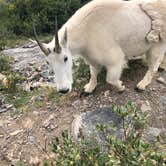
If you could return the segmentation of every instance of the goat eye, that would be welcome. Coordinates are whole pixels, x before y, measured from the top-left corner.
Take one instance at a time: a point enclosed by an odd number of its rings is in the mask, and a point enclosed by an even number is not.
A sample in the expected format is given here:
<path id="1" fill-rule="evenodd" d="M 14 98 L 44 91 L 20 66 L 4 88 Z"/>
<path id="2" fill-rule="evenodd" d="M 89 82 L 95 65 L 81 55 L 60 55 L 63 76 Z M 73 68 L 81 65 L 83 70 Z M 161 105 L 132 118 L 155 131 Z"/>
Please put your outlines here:
<path id="1" fill-rule="evenodd" d="M 64 62 L 67 62 L 68 61 L 68 57 L 65 57 L 64 60 Z"/>

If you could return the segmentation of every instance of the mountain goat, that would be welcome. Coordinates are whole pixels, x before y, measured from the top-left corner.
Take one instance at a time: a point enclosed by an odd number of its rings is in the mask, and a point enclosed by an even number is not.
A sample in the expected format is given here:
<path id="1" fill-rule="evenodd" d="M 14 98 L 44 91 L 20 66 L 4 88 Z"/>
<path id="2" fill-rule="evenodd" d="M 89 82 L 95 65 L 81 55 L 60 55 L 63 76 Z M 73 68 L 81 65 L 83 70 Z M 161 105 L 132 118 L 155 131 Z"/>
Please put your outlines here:
<path id="1" fill-rule="evenodd" d="M 91 76 L 89 83 L 85 87 L 85 92 L 90 93 L 96 88 L 97 82 L 97 76 L 101 68 L 105 67 L 107 71 L 107 76 L 106 81 L 119 89 L 119 91 L 124 91 L 125 87 L 120 79 L 124 67 L 127 61 L 140 56 L 146 53 L 149 68 L 143 80 L 138 83 L 137 88 L 143 90 L 150 84 L 153 77 L 163 60 L 166 62 L 166 56 L 164 60 L 164 55 L 166 52 L 166 35 L 165 37 L 166 27 L 163 23 L 165 18 L 165 25 L 166 23 L 166 4 L 165 0 L 135 0 L 131 1 L 113 0 L 93 0 L 80 9 L 65 23 L 58 32 L 56 23 L 56 30 L 54 39 L 49 44 L 41 43 L 38 39 L 35 27 L 34 28 L 35 38 L 42 51 L 45 53 L 47 60 L 52 67 L 55 73 L 55 79 L 57 90 L 62 93 L 66 93 L 71 91 L 73 82 L 72 75 L 72 56 L 77 55 L 81 55 L 89 63 Z"/>

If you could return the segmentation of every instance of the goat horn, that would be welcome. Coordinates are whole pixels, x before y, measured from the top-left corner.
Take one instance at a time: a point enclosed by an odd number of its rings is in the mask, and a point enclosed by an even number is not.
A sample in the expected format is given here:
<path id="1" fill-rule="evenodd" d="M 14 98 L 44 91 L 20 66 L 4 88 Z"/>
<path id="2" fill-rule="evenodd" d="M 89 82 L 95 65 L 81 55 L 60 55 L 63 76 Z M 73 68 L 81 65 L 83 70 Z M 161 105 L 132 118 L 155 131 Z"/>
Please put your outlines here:
<path id="1" fill-rule="evenodd" d="M 59 42 L 58 31 L 58 26 L 57 19 L 57 15 L 55 18 L 55 52 L 60 53 L 61 49 Z"/>
<path id="2" fill-rule="evenodd" d="M 34 36 L 36 41 L 40 48 L 45 54 L 47 57 L 49 55 L 50 51 L 39 41 L 36 31 L 35 25 L 33 22 L 33 26 Z"/>

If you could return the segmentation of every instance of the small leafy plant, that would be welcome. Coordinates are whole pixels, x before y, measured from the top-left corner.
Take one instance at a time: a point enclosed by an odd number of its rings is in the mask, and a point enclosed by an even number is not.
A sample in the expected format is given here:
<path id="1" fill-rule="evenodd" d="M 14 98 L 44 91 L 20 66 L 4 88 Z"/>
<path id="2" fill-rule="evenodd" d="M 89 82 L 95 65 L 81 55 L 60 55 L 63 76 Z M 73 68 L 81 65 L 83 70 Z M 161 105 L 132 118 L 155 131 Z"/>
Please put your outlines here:
<path id="1" fill-rule="evenodd" d="M 1 54 L 0 55 L 0 73 L 8 71 L 11 69 L 11 64 L 10 66 L 11 60 L 12 59 L 7 56 L 5 56 Z"/>
<path id="2" fill-rule="evenodd" d="M 82 137 L 81 141 L 77 144 L 78 143 L 73 142 L 67 131 L 62 132 L 62 139 L 56 138 L 52 146 L 53 150 L 56 154 L 56 158 L 53 165 L 66 166 L 165 166 L 166 162 L 164 158 L 162 153 L 160 152 L 158 147 L 150 144 L 146 142 L 142 139 L 143 133 L 147 123 L 147 115 L 143 113 L 138 109 L 130 102 L 125 105 L 126 106 L 121 107 L 113 106 L 113 109 L 122 119 L 124 136 L 121 140 L 112 135 L 107 135 L 105 140 L 106 150 L 102 149 L 95 139 L 90 139 L 88 140 Z M 102 125 L 98 125 L 98 131 L 105 133 L 106 127 Z"/>

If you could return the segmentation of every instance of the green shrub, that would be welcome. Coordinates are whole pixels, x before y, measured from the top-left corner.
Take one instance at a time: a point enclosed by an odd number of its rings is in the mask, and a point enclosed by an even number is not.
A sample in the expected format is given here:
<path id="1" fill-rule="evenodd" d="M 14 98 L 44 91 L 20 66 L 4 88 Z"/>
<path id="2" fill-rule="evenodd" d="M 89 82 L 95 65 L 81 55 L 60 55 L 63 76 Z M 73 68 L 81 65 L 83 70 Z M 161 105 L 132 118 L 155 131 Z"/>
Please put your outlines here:
<path id="1" fill-rule="evenodd" d="M 81 5 L 79 0 L 72 0 L 68 1 L 64 0 L 30 0 L 26 1 L 18 0 L 14 0 L 14 1 L 9 3 L 9 9 L 11 24 L 11 28 L 15 34 L 19 35 L 22 34 L 28 36 L 33 34 L 32 27 L 32 20 L 36 20 L 36 21 L 38 32 L 47 33 L 54 32 L 54 27 L 55 17 L 57 14 L 58 20 L 59 26 L 60 26 L 65 23 L 68 18 L 78 9 Z"/>
<path id="2" fill-rule="evenodd" d="M 85 140 L 83 137 L 79 143 L 79 144 L 74 143 L 71 138 L 66 131 L 62 133 L 62 141 L 60 141 L 58 137 L 53 143 L 53 151 L 56 155 L 55 165 L 64 166 L 123 166 L 164 166 L 166 161 L 165 162 L 161 152 L 159 151 L 157 146 L 146 143 L 142 138 L 143 131 L 146 126 L 146 115 L 140 111 L 130 102 L 124 106 L 119 108 L 113 105 L 113 110 L 121 116 L 123 121 L 124 138 L 122 140 L 117 138 L 112 135 L 107 135 L 105 146 L 107 150 L 103 151 L 102 149 L 95 139 Z M 98 125 L 97 127 L 99 131 L 105 134 L 106 127 L 102 125 Z M 128 119 L 132 118 L 132 122 Z"/>
<path id="3" fill-rule="evenodd" d="M 8 1 L 8 3 L 5 1 L 1 0 L 0 3 L 0 29 L 2 33 L 3 34 L 7 32 L 9 34 L 4 36 L 6 37 L 14 35 L 20 35 L 29 36 L 33 35 L 32 24 L 32 20 L 35 20 L 37 28 L 38 33 L 52 33 L 54 32 L 54 28 L 55 16 L 59 17 L 58 18 L 58 23 L 60 28 L 74 12 L 84 4 L 88 1 L 86 0 L 82 1 L 82 0 L 33 0 L 16 0 Z M 4 43 L 1 47 L 3 48 Z M 1 33 L 0 36 L 1 37 Z"/>
<path id="4" fill-rule="evenodd" d="M 11 64 L 13 60 L 13 59 L 7 56 L 1 55 L 0 56 L 0 73 L 5 75 L 5 79 L 0 82 L 0 90 L 4 92 L 4 93 L 8 92 L 6 93 L 13 93 L 18 91 L 18 89 L 17 85 L 23 81 L 24 79 L 20 74 L 13 71 L 12 72 L 12 68 Z"/>
<path id="5" fill-rule="evenodd" d="M 8 56 L 1 55 L 0 53 L 0 73 L 2 73 L 11 69 L 11 64 L 10 66 L 11 60 Z"/>

